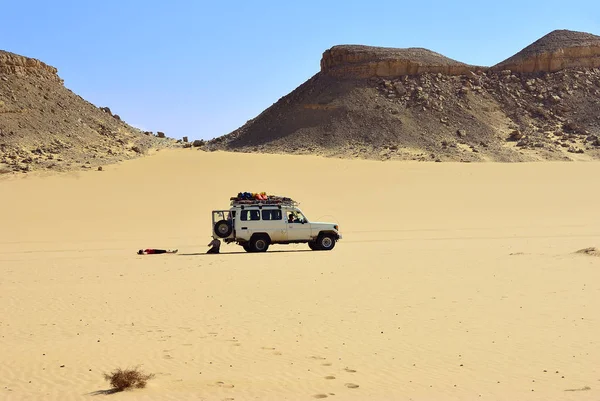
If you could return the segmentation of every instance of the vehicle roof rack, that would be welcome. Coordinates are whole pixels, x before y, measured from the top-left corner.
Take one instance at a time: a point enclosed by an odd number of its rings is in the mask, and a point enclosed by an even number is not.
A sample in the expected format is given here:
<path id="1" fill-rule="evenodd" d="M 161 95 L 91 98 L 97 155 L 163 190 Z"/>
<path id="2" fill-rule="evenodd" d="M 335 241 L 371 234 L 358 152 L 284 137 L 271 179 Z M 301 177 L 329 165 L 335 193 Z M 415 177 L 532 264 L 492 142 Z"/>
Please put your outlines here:
<path id="1" fill-rule="evenodd" d="M 230 198 L 231 202 L 231 206 L 241 206 L 239 205 L 248 206 L 253 205 L 262 206 L 266 206 L 270 205 L 277 206 L 297 206 L 299 203 L 290 198 L 277 196 L 268 196 L 266 200 L 264 199 L 241 199 L 238 197 L 234 197 Z"/>

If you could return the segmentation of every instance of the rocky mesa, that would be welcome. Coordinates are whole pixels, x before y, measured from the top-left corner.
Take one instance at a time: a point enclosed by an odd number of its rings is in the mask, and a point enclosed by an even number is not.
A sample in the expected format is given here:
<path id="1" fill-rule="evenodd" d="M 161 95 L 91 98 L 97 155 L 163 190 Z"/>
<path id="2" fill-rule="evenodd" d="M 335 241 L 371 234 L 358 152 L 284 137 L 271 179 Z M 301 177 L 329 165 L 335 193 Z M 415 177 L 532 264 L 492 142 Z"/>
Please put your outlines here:
<path id="1" fill-rule="evenodd" d="M 508 59 L 492 67 L 472 66 L 421 48 L 392 49 L 363 46 L 336 46 L 324 52 L 321 62 L 321 71 L 234 132 L 209 141 L 206 148 L 212 150 L 306 154 L 318 154 L 337 157 L 355 157 L 385 160 L 460 161 L 487 161 L 588 160 L 600 158 L 600 72 L 597 55 L 600 37 L 588 33 L 559 30 L 550 33 Z"/>
<path id="2" fill-rule="evenodd" d="M 414 75 L 426 73 L 441 73 L 447 75 L 460 75 L 468 72 L 481 70 L 483 67 L 470 66 L 429 50 L 421 48 L 398 49 L 355 45 L 341 45 L 332 47 L 324 52 L 321 62 L 321 72 L 329 76 L 347 78 L 394 77 L 406 75 Z"/>

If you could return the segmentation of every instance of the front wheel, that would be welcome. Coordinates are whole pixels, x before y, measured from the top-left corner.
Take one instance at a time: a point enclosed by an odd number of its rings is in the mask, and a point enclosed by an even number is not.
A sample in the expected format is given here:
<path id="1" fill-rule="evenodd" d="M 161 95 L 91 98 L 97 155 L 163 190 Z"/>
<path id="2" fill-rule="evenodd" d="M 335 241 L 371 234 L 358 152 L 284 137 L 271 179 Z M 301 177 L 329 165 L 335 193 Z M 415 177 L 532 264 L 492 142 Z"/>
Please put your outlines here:
<path id="1" fill-rule="evenodd" d="M 336 241 L 334 236 L 330 234 L 323 234 L 318 237 L 317 241 L 317 245 L 319 249 L 328 251 L 333 249 L 335 245 Z"/>
<path id="2" fill-rule="evenodd" d="M 250 244 L 251 243 L 245 242 L 242 246 L 245 251 L 248 252 L 252 252 L 252 250 Z"/>
<path id="3" fill-rule="evenodd" d="M 320 249 L 317 244 L 317 242 L 313 241 L 309 241 L 308 244 L 309 248 L 314 251 L 320 250 Z"/>

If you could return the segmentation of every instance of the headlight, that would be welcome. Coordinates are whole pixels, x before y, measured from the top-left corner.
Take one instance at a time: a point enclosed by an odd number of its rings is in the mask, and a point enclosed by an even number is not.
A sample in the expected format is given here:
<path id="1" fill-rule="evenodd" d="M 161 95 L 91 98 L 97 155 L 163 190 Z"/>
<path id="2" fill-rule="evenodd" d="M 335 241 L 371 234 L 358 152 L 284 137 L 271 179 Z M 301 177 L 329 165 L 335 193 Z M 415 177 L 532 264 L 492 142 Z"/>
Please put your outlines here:
<path id="1" fill-rule="evenodd" d="M 339 228 L 338 225 L 334 225 L 334 228 L 336 231 L 340 229 Z"/>

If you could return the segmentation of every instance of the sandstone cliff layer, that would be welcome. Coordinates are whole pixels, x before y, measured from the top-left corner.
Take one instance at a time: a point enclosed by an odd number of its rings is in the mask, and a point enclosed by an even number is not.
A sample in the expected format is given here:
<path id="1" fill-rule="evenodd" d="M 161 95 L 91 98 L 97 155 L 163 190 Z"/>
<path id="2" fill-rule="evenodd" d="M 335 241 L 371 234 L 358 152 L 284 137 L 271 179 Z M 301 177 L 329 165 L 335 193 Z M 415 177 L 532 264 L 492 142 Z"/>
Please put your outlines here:
<path id="1" fill-rule="evenodd" d="M 57 74 L 57 69 L 44 63 L 39 60 L 18 55 L 13 53 L 2 51 L 0 49 L 0 74 L 23 76 L 31 76 L 46 79 L 51 81 L 62 82 L 61 78 Z"/>
<path id="2" fill-rule="evenodd" d="M 554 72 L 569 68 L 600 68 L 600 37 L 588 33 L 563 30 L 557 30 L 548 34 L 508 59 L 492 67 L 493 70 L 509 70 L 522 73 L 549 72 Z"/>
<path id="3" fill-rule="evenodd" d="M 451 76 L 462 75 L 472 72 L 491 70 L 495 71 L 506 70 L 522 73 L 554 72 L 569 68 L 600 68 L 600 37 L 588 33 L 563 30 L 555 30 L 508 59 L 491 67 L 474 66 L 451 59 L 429 50 L 420 48 L 407 48 L 403 49 L 352 45 L 341 45 L 332 47 L 324 52 L 321 61 L 321 72 L 326 75 L 337 78 L 360 79 L 381 77 L 388 78 L 429 73 L 440 73 Z"/>
<path id="4" fill-rule="evenodd" d="M 341 45 L 332 47 L 324 52 L 321 62 L 321 72 L 330 76 L 344 78 L 356 78 L 389 77 L 427 73 L 440 73 L 448 75 L 460 75 L 468 72 L 482 69 L 482 67 L 471 66 L 451 59 L 427 49 L 417 48 L 400 49 L 352 45 Z"/>

